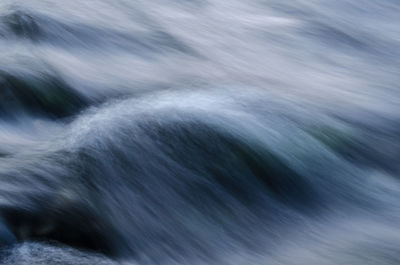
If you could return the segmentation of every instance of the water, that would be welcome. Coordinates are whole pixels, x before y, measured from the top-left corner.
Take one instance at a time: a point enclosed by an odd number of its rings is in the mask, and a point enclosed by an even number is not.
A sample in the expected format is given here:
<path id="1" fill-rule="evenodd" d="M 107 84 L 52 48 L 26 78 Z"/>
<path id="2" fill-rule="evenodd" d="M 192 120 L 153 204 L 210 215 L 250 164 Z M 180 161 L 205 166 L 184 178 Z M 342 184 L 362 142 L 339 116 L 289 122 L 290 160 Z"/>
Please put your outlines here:
<path id="1" fill-rule="evenodd" d="M 2 0 L 0 5 L 0 239 L 2 264 L 190 264 L 274 265 L 400 264 L 400 140 L 400 75 L 400 3 L 396 0 L 329 1 L 319 0 L 302 1 L 258 0 L 251 1 L 183 0 L 132 1 L 128 0 L 57 1 L 51 0 Z"/>

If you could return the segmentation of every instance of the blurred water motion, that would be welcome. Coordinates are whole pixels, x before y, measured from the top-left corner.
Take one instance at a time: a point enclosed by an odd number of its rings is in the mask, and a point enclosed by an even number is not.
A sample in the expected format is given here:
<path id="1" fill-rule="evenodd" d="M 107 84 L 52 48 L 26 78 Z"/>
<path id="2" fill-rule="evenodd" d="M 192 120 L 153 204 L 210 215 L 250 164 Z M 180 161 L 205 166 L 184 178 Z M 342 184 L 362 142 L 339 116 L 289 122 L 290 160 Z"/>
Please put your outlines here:
<path id="1" fill-rule="evenodd" d="M 196 264 L 269 265 L 400 264 L 400 90 L 400 2 L 396 0 L 325 1 L 235 0 L 162 0 L 142 1 L 120 0 L 65 1 L 43 0 L 2 0 L 0 4 L 0 264 Z"/>

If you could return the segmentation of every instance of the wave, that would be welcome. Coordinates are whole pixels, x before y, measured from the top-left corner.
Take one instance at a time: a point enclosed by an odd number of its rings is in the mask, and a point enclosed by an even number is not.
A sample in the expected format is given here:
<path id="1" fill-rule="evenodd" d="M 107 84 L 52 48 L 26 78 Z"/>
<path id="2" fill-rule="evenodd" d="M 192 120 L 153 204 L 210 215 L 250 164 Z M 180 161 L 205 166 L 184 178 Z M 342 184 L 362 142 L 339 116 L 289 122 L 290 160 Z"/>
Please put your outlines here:
<path id="1" fill-rule="evenodd" d="M 39 72 L 32 75 L 17 75 L 4 72 L 0 72 L 0 80 L 2 89 L 0 93 L 0 114 L 2 118 L 9 118 L 18 116 L 24 113 L 28 113 L 31 115 L 42 115 L 57 118 L 67 117 L 77 113 L 89 104 L 89 100 L 82 95 L 77 91 L 73 89 L 64 81 L 54 75 Z"/>
<path id="2" fill-rule="evenodd" d="M 98 49 L 117 49 L 126 50 L 139 56 L 144 56 L 148 57 L 155 53 L 170 52 L 178 52 L 194 56 L 198 56 L 195 51 L 166 31 L 161 29 L 148 29 L 132 31 L 126 30 L 98 27 L 89 24 L 77 23 L 71 24 L 58 19 L 53 18 L 47 15 L 36 12 L 26 11 L 20 8 L 13 8 L 9 13 L 0 16 L 0 36 L 6 39 L 14 38 L 31 41 L 40 44 L 47 44 L 64 48 L 71 49 L 75 48 L 79 50 L 84 49 L 93 49 L 93 45 Z"/>
<path id="3" fill-rule="evenodd" d="M 206 256 L 212 255 L 214 245 L 209 242 L 220 238 L 232 241 L 247 248 L 251 248 L 266 239 L 258 238 L 253 226 L 265 228 L 264 237 L 282 229 L 281 221 L 287 219 L 287 226 L 295 225 L 302 215 L 315 218 L 337 203 L 355 204 L 358 199 L 365 197 L 358 204 L 364 203 L 367 198 L 362 189 L 357 187 L 358 179 L 349 172 L 347 177 L 353 177 L 354 184 L 348 179 L 343 179 L 344 172 L 340 171 L 340 179 L 333 178 L 336 170 L 328 161 L 346 169 L 346 163 L 336 158 L 310 135 L 294 127 L 290 131 L 284 126 L 285 120 L 280 120 L 279 128 L 269 127 L 255 116 L 234 106 L 239 102 L 230 96 L 219 98 L 211 89 L 213 100 L 208 99 L 209 92 L 197 94 L 197 110 L 190 109 L 190 95 L 184 103 L 176 104 L 186 92 L 149 98 L 118 100 L 111 104 L 88 109 L 81 117 L 69 125 L 69 130 L 37 148 L 9 158 L 3 158 L 1 169 L 2 181 L 7 184 L 3 191 L 4 199 L 0 209 L 8 227 L 19 241 L 57 241 L 77 248 L 94 250 L 116 257 L 134 254 L 139 259 L 144 255 L 151 256 L 155 248 L 160 255 L 165 255 L 171 251 L 178 253 L 189 253 L 197 249 Z M 278 142 L 273 136 L 287 134 L 305 141 L 314 154 L 298 154 L 292 149 L 282 150 L 282 146 L 289 144 L 284 137 Z M 311 158 L 324 155 L 325 159 L 320 164 Z M 224 111 L 218 110 L 220 104 L 225 105 Z M 330 172 L 325 172 L 328 165 Z"/>

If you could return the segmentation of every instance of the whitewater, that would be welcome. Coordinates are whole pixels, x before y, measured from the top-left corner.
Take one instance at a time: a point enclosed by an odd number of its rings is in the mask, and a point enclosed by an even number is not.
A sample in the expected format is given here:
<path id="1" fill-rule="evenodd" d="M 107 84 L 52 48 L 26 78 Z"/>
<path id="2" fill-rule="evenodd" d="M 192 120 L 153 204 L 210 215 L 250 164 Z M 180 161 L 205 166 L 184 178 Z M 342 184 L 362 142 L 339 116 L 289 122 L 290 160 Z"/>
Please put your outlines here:
<path id="1" fill-rule="evenodd" d="M 400 3 L 396 0 L 295 0 L 291 1 L 273 0 L 89 0 L 0 0 L 0 264 L 111 265 L 121 264 L 204 265 L 378 265 L 400 264 Z"/>

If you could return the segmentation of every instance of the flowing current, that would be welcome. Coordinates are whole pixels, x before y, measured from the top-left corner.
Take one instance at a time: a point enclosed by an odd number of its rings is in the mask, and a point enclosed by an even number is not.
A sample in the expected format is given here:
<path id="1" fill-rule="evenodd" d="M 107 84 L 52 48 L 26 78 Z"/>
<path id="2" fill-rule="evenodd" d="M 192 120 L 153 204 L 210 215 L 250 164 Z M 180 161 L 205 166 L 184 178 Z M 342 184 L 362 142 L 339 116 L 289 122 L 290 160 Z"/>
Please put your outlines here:
<path id="1" fill-rule="evenodd" d="M 396 0 L 249 0 L 60 0 L 0 0 L 0 264 L 78 264 L 114 265 L 118 264 L 207 265 L 376 265 L 400 264 L 400 2 Z"/>

